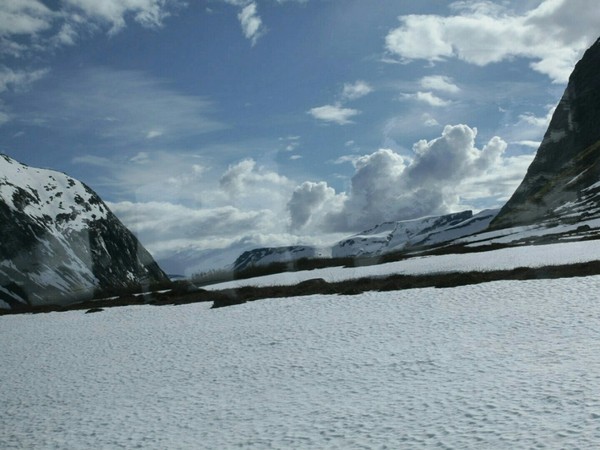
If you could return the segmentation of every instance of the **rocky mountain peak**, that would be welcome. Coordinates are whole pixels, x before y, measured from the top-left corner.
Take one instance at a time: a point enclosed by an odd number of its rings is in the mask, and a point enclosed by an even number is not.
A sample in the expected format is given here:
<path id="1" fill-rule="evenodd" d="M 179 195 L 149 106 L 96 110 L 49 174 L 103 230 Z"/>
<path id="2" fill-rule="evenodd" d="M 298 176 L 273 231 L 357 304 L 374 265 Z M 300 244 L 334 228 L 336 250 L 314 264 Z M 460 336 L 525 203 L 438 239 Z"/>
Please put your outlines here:
<path id="1" fill-rule="evenodd" d="M 599 213 L 600 187 L 595 185 L 600 181 L 600 71 L 600 39 L 588 49 L 571 74 L 566 90 L 556 109 L 536 155 L 521 184 L 491 224 L 492 229 L 502 228 L 548 221 L 576 221 Z"/>
<path id="2" fill-rule="evenodd" d="M 96 193 L 84 184 L 60 172 L 26 166 L 5 155 L 0 155 L 0 271 L 0 307 L 23 307 L 50 303 L 63 304 L 90 298 L 99 290 L 124 288 L 147 283 L 168 281 L 166 276 L 135 237 L 114 215 Z"/>

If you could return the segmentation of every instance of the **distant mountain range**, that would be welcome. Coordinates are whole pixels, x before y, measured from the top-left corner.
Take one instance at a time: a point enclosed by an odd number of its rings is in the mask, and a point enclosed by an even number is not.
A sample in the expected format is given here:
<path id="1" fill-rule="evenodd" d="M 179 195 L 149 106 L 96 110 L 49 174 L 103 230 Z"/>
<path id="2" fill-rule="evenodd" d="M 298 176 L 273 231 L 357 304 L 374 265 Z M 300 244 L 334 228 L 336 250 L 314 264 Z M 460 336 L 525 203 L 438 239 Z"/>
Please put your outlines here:
<path id="1" fill-rule="evenodd" d="M 238 273 L 251 267 L 265 266 L 274 263 L 282 263 L 291 262 L 304 258 L 315 259 L 336 258 L 372 257 L 388 253 L 444 243 L 485 230 L 499 210 L 486 210 L 475 215 L 470 211 L 404 221 L 386 222 L 367 230 L 344 239 L 329 247 L 294 246 L 265 248 L 260 248 L 244 252 L 233 264 L 233 270 Z"/>
<path id="2" fill-rule="evenodd" d="M 167 277 L 132 233 L 111 212 L 101 199 L 86 185 L 62 173 L 29 167 L 4 155 L 0 155 L 0 270 L 0 308 L 19 308 L 50 303 L 63 304 L 91 298 L 100 290 L 113 290 L 168 281 Z"/>

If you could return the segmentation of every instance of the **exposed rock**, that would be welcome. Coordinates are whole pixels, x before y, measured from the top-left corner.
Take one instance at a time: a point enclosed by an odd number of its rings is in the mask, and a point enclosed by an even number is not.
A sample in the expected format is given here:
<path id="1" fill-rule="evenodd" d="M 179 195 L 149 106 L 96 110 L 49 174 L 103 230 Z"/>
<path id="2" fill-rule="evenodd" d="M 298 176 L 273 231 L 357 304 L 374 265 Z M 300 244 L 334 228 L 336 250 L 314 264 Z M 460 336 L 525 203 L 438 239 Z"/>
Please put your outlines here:
<path id="1" fill-rule="evenodd" d="M 568 85 L 562 98 L 555 111 L 535 158 L 530 166 L 524 179 L 516 191 L 491 224 L 489 229 L 496 229 L 552 221 L 562 223 L 575 223 L 582 220 L 600 216 L 600 71 L 600 38 L 592 47 L 588 49 L 571 74 Z"/>

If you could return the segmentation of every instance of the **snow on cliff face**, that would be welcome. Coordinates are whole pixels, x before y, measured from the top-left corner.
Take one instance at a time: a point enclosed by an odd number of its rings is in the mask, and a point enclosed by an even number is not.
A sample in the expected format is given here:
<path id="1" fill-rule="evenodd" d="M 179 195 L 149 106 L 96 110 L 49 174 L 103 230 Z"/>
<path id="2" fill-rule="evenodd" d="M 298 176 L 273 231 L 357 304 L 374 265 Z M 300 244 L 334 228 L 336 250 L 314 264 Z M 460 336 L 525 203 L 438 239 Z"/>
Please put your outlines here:
<path id="1" fill-rule="evenodd" d="M 62 173 L 45 169 L 32 168 L 18 162 L 2 154 L 0 158 L 0 198 L 12 211 L 20 211 L 40 223 L 53 224 L 56 230 L 82 230 L 91 219 L 106 219 L 108 210 L 95 193 L 86 186 Z"/>
<path id="2" fill-rule="evenodd" d="M 47 303 L 67 303 L 91 297 L 96 289 L 124 287 L 144 281 L 161 281 L 167 279 L 148 253 L 110 211 L 98 196 L 86 185 L 62 173 L 29 167 L 6 156 L 0 155 L 0 280 L 0 307 L 20 307 L 28 304 L 37 305 Z"/>

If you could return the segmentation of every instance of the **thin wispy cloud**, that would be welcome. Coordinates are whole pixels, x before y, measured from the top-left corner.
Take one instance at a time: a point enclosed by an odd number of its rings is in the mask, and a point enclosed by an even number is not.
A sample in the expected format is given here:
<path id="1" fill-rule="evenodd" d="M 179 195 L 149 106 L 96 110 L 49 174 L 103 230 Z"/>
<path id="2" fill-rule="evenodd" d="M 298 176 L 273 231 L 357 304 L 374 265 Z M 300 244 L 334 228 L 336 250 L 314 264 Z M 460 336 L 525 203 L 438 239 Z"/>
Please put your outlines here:
<path id="1" fill-rule="evenodd" d="M 345 83 L 343 88 L 342 97 L 345 100 L 351 101 L 365 96 L 373 92 L 373 88 L 367 83 L 363 81 L 358 81 L 354 83 Z"/>
<path id="2" fill-rule="evenodd" d="M 8 90 L 19 91 L 25 90 L 33 83 L 39 80 L 48 74 L 49 69 L 38 69 L 29 71 L 23 70 L 14 70 L 4 66 L 0 66 L 0 93 Z"/>
<path id="3" fill-rule="evenodd" d="M 257 9 L 257 4 L 253 2 L 243 8 L 238 15 L 239 20 L 245 37 L 251 41 L 252 45 L 256 45 L 258 40 L 266 31 L 262 22 L 262 20 L 258 14 Z"/>
<path id="4" fill-rule="evenodd" d="M 313 108 L 308 111 L 314 118 L 326 122 L 335 123 L 339 125 L 345 125 L 353 123 L 351 119 L 362 112 L 353 108 L 348 108 L 344 106 L 345 103 L 353 101 L 370 94 L 374 89 L 369 84 L 360 80 L 353 83 L 345 83 L 340 95 L 341 100 L 335 103 Z"/>
<path id="5" fill-rule="evenodd" d="M 168 1 L 162 0 L 63 0 L 64 4 L 71 7 L 74 11 L 101 23 L 107 23 L 110 27 L 109 33 L 113 34 L 124 28 L 126 24 L 126 17 L 131 16 L 134 21 L 145 27 L 160 27 L 163 23 L 164 19 L 169 16 L 168 7 L 176 5 L 181 2 L 174 0 Z"/>
<path id="6" fill-rule="evenodd" d="M 420 79 L 420 83 L 421 87 L 427 90 L 439 91 L 448 93 L 453 94 L 460 92 L 460 88 L 456 85 L 450 77 L 438 75 L 431 76 L 426 76 Z"/>
<path id="7" fill-rule="evenodd" d="M 40 94 L 34 106 L 28 111 L 21 114 L 19 120 L 24 123 L 36 124 L 57 129 L 63 134 L 70 135 L 83 133 L 103 139 L 112 141 L 112 148 L 129 148 L 133 144 L 146 145 L 150 140 L 165 143 L 172 143 L 213 131 L 223 129 L 225 125 L 212 118 L 213 106 L 208 99 L 179 92 L 169 87 L 161 81 L 148 76 L 142 72 L 134 71 L 115 70 L 103 67 L 99 67 L 82 71 L 72 78 L 66 77 L 52 89 Z"/>
<path id="8" fill-rule="evenodd" d="M 450 105 L 452 101 L 442 99 L 431 92 L 425 92 L 419 91 L 413 94 L 402 94 L 400 98 L 406 100 L 412 99 L 417 101 L 428 105 L 434 107 L 442 107 Z"/>
<path id="9" fill-rule="evenodd" d="M 325 122 L 334 123 L 340 125 L 345 125 L 353 123 L 352 118 L 360 114 L 360 111 L 350 108 L 345 108 L 340 105 L 326 105 L 318 107 L 310 109 L 308 113 L 316 119 Z"/>

